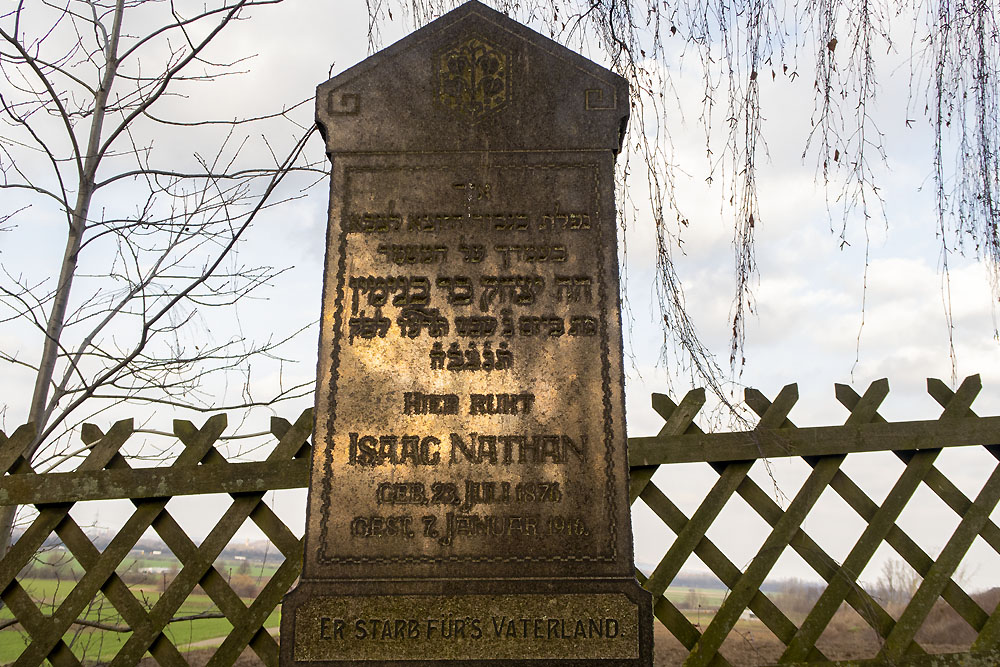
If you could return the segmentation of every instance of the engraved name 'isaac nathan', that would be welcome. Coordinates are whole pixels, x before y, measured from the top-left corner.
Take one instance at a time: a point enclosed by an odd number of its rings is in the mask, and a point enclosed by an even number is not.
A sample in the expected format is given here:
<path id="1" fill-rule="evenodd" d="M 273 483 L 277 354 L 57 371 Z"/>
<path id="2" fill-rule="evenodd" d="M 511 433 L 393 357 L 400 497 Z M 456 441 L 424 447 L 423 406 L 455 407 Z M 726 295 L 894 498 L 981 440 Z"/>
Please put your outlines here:
<path id="1" fill-rule="evenodd" d="M 364 466 L 395 465 L 430 465 L 464 463 L 503 465 L 542 464 L 566 464 L 576 461 L 586 461 L 587 437 L 584 433 L 574 437 L 565 434 L 503 435 L 482 434 L 473 432 L 466 434 L 450 433 L 445 441 L 433 435 L 365 435 L 351 432 L 349 436 L 349 465 Z"/>

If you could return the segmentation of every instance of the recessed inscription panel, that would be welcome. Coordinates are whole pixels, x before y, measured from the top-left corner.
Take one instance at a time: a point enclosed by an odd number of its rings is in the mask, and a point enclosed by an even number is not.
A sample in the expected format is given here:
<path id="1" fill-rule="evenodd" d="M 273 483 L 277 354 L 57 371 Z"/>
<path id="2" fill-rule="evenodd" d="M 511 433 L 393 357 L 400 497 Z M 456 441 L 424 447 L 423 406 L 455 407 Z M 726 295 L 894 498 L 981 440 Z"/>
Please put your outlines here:
<path id="1" fill-rule="evenodd" d="M 296 661 L 472 660 L 553 659 L 627 659 L 639 657 L 638 606 L 622 594 L 523 595 L 474 595 L 432 596 L 412 595 L 355 597 L 331 596 L 313 598 L 295 610 L 295 657 Z"/>
<path id="2" fill-rule="evenodd" d="M 310 523 L 319 537 L 307 553 L 307 569 L 334 574 L 352 566 L 385 566 L 380 574 L 414 573 L 413 566 L 448 563 L 485 567 L 492 563 L 614 563 L 618 553 L 615 477 L 618 473 L 613 412 L 616 372 L 609 354 L 608 331 L 617 296 L 607 279 L 602 240 L 605 236 L 598 163 L 526 160 L 506 164 L 499 153 L 488 162 L 453 156 L 397 158 L 351 157 L 333 173 L 343 204 L 334 211 L 324 309 L 323 386 L 329 401 L 318 424 L 314 470 L 321 471 L 319 485 L 310 496 Z"/>

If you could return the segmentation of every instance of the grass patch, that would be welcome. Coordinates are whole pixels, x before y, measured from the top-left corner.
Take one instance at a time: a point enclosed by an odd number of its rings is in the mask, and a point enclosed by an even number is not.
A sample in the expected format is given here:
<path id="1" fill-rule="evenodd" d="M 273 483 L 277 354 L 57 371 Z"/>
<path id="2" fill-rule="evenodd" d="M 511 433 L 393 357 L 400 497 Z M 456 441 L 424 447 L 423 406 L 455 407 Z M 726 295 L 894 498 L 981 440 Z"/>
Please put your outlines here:
<path id="1" fill-rule="evenodd" d="M 133 633 L 106 631 L 75 625 L 62 637 L 80 660 L 105 662 L 113 658 Z M 186 621 L 168 624 L 164 632 L 171 642 L 182 650 L 200 642 L 219 638 L 219 643 L 233 629 L 228 619 L 211 618 Z M 49 579 L 20 579 L 20 583 L 36 602 L 44 615 L 49 616 L 72 590 L 75 582 Z M 7 664 L 16 661 L 28 644 L 31 638 L 16 625 L 0 631 L 0 663 Z M 110 602 L 101 595 L 79 616 L 87 620 L 116 625 L 126 625 Z M 174 616 L 186 616 L 217 610 L 211 598 L 203 593 L 191 593 Z M 157 586 L 139 585 L 130 588 L 138 600 L 148 608 L 156 604 L 161 594 Z M 280 609 L 275 609 L 265 621 L 264 628 L 274 628 L 280 625 Z M 0 610 L 0 621 L 14 618 L 11 610 L 5 607 Z M 253 598 L 243 598 L 248 607 Z"/>

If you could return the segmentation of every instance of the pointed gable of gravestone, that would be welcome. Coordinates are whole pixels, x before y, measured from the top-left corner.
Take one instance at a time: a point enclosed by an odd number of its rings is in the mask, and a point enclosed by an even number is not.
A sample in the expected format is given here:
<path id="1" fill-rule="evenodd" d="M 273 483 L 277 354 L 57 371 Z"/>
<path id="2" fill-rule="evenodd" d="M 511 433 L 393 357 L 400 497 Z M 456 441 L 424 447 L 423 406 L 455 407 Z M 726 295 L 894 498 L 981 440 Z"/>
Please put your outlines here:
<path id="1" fill-rule="evenodd" d="M 442 16 L 416 32 L 317 87 L 317 119 L 324 132 L 329 152 L 460 150 L 619 150 L 629 110 L 628 83 L 621 77 L 474 0 Z"/>

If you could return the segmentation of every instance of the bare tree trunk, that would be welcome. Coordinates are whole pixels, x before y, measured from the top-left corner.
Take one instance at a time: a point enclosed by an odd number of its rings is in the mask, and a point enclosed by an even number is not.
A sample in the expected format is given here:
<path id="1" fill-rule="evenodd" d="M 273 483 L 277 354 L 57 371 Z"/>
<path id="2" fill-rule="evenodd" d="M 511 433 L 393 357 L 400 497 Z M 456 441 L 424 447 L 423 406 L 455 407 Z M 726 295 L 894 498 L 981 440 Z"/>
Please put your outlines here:
<path id="1" fill-rule="evenodd" d="M 70 215 L 68 234 L 55 295 L 47 322 L 44 344 L 33 391 L 28 420 L 35 425 L 37 436 L 22 456 L 29 460 L 38 448 L 48 419 L 61 397 L 58 393 L 49 398 L 49 393 L 56 364 L 74 277 L 77 271 L 80 251 L 95 188 L 97 170 L 102 156 L 102 132 L 107 110 L 107 102 L 118 68 L 117 53 L 125 0 L 117 0 L 111 32 L 106 36 L 105 55 L 105 68 L 100 86 L 96 91 L 94 108 L 86 150 L 83 155 L 77 154 L 77 162 L 79 169 L 79 185 L 75 205 Z M 0 509 L 0 557 L 7 552 L 11 539 L 16 506 L 5 506 Z"/>
<path id="2" fill-rule="evenodd" d="M 60 267 L 32 267 L 33 276 L 0 272 L 0 317 L 37 336 L 38 364 L 30 364 L 0 349 L 0 363 L 31 368 L 34 375 L 27 415 L 37 434 L 21 454 L 40 472 L 77 454 L 67 441 L 81 424 L 110 406 L 138 402 L 199 410 L 243 409 L 309 395 L 312 381 L 280 388 L 267 399 L 256 401 L 246 388 L 235 404 L 217 400 L 203 390 L 209 379 L 235 372 L 249 374 L 249 359 L 267 357 L 302 331 L 259 343 L 239 336 L 188 345 L 189 334 L 200 326 L 199 308 L 228 308 L 285 270 L 268 266 L 224 266 L 260 212 L 302 194 L 275 194 L 286 174 L 307 171 L 326 177 L 325 159 L 303 157 L 314 129 L 296 118 L 306 101 L 276 112 L 218 120 L 191 119 L 167 104 L 164 114 L 150 112 L 160 100 L 191 94 L 195 87 L 235 73 L 240 59 L 218 62 L 207 55 L 219 34 L 245 16 L 248 8 L 279 4 L 280 0 L 195 0 L 138 12 L 125 33 L 125 12 L 145 3 L 68 0 L 64 3 L 22 3 L 0 18 L 0 78 L 9 84 L 0 95 L 0 122 L 5 132 L 0 151 L 0 187 L 15 210 L 0 221 L 28 208 L 41 211 L 65 238 Z M 186 156 L 153 151 L 154 143 L 177 136 L 181 144 L 209 123 L 227 127 L 208 154 L 199 149 Z M 273 151 L 274 124 L 294 126 L 293 144 L 283 160 Z M 17 508 L 0 506 L 0 555 L 8 551 Z M 263 138 L 258 147 L 248 144 L 250 135 Z M 27 150 L 24 161 L 12 150 Z"/>
<path id="3" fill-rule="evenodd" d="M 107 101 L 117 73 L 117 51 L 125 0 L 117 0 L 111 33 L 107 38 L 105 53 L 105 69 L 100 88 L 96 91 L 94 111 L 91 124 L 86 153 L 78 158 L 81 169 L 77 200 L 71 215 L 70 226 L 55 297 L 47 323 L 46 336 L 29 412 L 29 422 L 33 422 L 39 435 L 26 454 L 29 459 L 40 443 L 39 439 L 52 408 L 48 404 L 48 392 L 52 381 L 73 280 L 77 270 L 79 254 L 93 196 L 97 169 L 100 163 L 102 131 L 107 109 Z M 57 403 L 61 396 L 52 396 L 53 404 Z"/>

